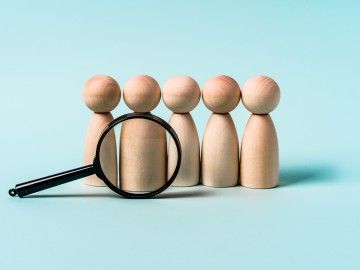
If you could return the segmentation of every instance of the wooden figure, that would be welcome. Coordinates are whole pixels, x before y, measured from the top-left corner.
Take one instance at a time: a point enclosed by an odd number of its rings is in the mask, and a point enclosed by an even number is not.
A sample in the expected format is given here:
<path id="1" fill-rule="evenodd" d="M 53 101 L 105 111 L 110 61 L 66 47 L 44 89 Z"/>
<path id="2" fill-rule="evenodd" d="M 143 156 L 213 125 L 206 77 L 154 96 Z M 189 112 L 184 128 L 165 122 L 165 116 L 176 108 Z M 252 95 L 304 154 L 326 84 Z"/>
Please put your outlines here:
<path id="1" fill-rule="evenodd" d="M 121 91 L 119 85 L 112 77 L 99 75 L 93 77 L 88 80 L 84 88 L 83 95 L 85 103 L 89 109 L 94 112 L 90 120 L 85 139 L 84 161 L 85 165 L 92 164 L 94 159 L 98 140 L 103 130 L 113 119 L 113 115 L 109 112 L 114 109 L 119 103 L 121 96 Z M 115 134 L 113 131 L 108 133 L 107 138 L 103 141 L 100 154 L 102 167 L 103 171 L 112 183 L 116 185 L 117 179 L 117 164 L 116 145 Z M 94 186 L 105 186 L 104 182 L 94 174 L 85 178 L 85 183 Z"/>
<path id="2" fill-rule="evenodd" d="M 253 113 L 250 118 L 245 128 L 242 141 L 240 163 L 240 184 L 246 187 L 253 188 L 270 188 L 278 186 L 279 182 L 279 155 L 277 135 L 275 128 L 269 113 L 275 109 L 279 102 L 280 98 L 280 92 L 279 87 L 275 81 L 268 77 L 264 76 L 258 76 L 248 80 L 242 89 L 242 101 L 247 110 Z"/>
<path id="3" fill-rule="evenodd" d="M 230 77 L 223 75 L 212 78 L 206 82 L 202 94 L 204 102 L 207 108 L 213 112 L 208 121 L 203 137 L 201 155 L 201 165 L 202 183 L 207 186 L 218 187 L 228 187 L 237 185 L 239 177 L 239 147 L 238 138 L 235 126 L 231 116 L 229 112 L 236 108 L 240 100 L 241 96 L 240 88 L 236 81 Z"/>
<path id="4" fill-rule="evenodd" d="M 163 100 L 165 104 L 173 113 L 170 118 L 169 123 L 174 129 L 178 136 L 182 147 L 182 158 L 179 172 L 173 184 L 175 186 L 193 186 L 199 184 L 200 178 L 200 157 L 199 140 L 196 126 L 190 113 L 198 104 L 201 96 L 201 91 L 196 81 L 190 77 L 186 76 L 177 76 L 169 79 L 165 84 L 163 88 Z M 174 142 L 170 137 L 168 148 L 168 175 L 172 174 L 175 168 L 177 160 L 177 150 Z"/>
<path id="5" fill-rule="evenodd" d="M 133 119 L 124 122 L 121 129 L 120 142 L 120 185 L 123 190 L 139 192 L 152 191 L 164 185 L 167 180 L 167 172 L 166 151 L 167 146 L 165 129 L 156 123 L 145 119 Z M 161 97 L 161 93 L 159 85 L 152 77 L 144 75 L 140 75 L 129 80 L 124 87 L 124 100 L 127 106 L 135 112 L 143 113 L 147 113 L 154 109 L 158 104 Z"/>

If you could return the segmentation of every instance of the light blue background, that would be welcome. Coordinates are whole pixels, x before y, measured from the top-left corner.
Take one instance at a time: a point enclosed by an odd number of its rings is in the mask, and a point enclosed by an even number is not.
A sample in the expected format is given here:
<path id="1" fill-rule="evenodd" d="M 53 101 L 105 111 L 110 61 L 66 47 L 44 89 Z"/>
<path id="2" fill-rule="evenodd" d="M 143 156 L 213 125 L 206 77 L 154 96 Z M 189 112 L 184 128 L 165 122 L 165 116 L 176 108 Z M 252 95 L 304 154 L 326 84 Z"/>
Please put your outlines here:
<path id="1" fill-rule="evenodd" d="M 0 1 L 0 111 L 1 115 L 0 230 L 0 269 L 145 269 L 359 269 L 360 213 L 359 173 L 360 59 L 360 6 L 359 1 L 222 1 L 97 1 Z M 211 76 L 222 74 L 233 76 L 242 85 L 248 77 L 258 74 L 266 74 L 278 81 L 282 91 L 281 104 L 272 114 L 280 142 L 281 187 L 269 190 L 251 190 L 240 187 L 221 189 L 200 187 L 170 190 L 155 200 L 128 200 L 114 197 L 104 188 L 89 188 L 80 181 L 49 190 L 27 199 L 10 198 L 6 193 L 13 184 L 82 165 L 84 135 L 91 113 L 82 102 L 82 87 L 89 77 L 98 73 L 113 75 L 122 87 L 127 79 L 137 74 L 150 74 L 162 85 L 171 75 L 190 74 L 202 85 Z M 192 112 L 201 136 L 210 112 L 201 104 Z M 241 135 L 249 114 L 241 104 L 232 114 Z M 154 112 L 167 119 L 170 113 L 162 103 Z M 122 102 L 113 115 L 119 115 L 128 111 Z"/>

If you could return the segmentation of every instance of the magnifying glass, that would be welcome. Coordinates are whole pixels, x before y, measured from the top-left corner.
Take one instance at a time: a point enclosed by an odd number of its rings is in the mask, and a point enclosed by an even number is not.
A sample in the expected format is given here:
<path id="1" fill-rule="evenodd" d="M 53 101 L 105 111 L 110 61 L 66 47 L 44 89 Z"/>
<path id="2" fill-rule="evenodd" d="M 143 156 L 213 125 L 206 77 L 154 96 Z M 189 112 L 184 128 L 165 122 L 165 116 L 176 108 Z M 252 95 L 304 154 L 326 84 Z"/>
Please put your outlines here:
<path id="1" fill-rule="evenodd" d="M 95 157 L 92 165 L 88 165 L 67 171 L 44 177 L 18 184 L 13 188 L 9 190 L 9 196 L 17 196 L 21 198 L 28 195 L 50 188 L 88 176 L 95 174 L 114 192 L 126 198 L 150 198 L 166 190 L 173 182 L 178 174 L 181 162 L 181 147 L 179 139 L 173 128 L 165 121 L 159 117 L 150 113 L 130 113 L 121 116 L 115 119 L 106 126 L 99 139 L 97 144 Z M 166 130 L 172 138 L 176 146 L 177 152 L 177 163 L 172 175 L 163 185 L 154 190 L 141 192 L 127 191 L 121 189 L 121 179 L 114 179 L 113 175 L 107 175 L 105 168 L 106 168 L 108 159 L 106 156 L 109 152 L 105 141 L 110 137 L 115 140 L 116 134 L 121 133 L 121 123 L 130 120 L 138 118 L 145 119 L 156 123 Z"/>

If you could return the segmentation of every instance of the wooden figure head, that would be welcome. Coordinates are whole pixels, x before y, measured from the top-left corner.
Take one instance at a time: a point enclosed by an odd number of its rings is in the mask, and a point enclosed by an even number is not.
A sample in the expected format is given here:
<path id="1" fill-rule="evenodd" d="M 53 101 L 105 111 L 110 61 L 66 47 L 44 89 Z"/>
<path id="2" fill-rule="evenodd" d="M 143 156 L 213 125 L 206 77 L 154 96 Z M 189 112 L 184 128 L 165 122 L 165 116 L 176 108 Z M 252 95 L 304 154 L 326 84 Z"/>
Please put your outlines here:
<path id="1" fill-rule="evenodd" d="M 124 87 L 124 100 L 126 104 L 129 108 L 135 112 L 149 112 L 155 108 L 158 104 L 160 100 L 161 96 L 161 92 L 160 87 L 156 80 L 150 76 L 144 75 L 138 75 L 128 80 Z"/>
<path id="2" fill-rule="evenodd" d="M 238 84 L 234 79 L 230 77 L 225 75 L 220 75 L 222 76 L 217 76 L 210 79 L 205 83 L 202 94 L 204 103 L 208 109 L 215 113 L 228 113 L 234 109 L 238 104 L 240 100 L 241 96 L 240 88 Z"/>
<path id="3" fill-rule="evenodd" d="M 200 100 L 201 94 L 200 88 L 196 81 L 192 78 L 188 76 L 176 76 L 169 79 L 165 84 L 163 88 L 163 100 L 165 104 L 169 109 L 175 113 L 187 113 L 193 110 L 198 104 Z"/>
<path id="4" fill-rule="evenodd" d="M 86 106 L 91 110 L 97 113 L 107 113 L 113 110 L 118 104 L 120 100 L 121 96 L 121 92 L 119 84 L 112 77 L 103 75 L 96 75 L 89 79 L 86 83 L 83 92 L 83 96 Z"/>
<path id="5" fill-rule="evenodd" d="M 244 85 L 242 89 L 242 100 L 245 107 L 251 112 L 255 114 L 267 114 L 274 110 L 277 106 L 280 100 L 280 90 L 278 84 L 274 80 L 269 77 L 265 76 L 255 76 L 257 77 L 250 78 Z"/>

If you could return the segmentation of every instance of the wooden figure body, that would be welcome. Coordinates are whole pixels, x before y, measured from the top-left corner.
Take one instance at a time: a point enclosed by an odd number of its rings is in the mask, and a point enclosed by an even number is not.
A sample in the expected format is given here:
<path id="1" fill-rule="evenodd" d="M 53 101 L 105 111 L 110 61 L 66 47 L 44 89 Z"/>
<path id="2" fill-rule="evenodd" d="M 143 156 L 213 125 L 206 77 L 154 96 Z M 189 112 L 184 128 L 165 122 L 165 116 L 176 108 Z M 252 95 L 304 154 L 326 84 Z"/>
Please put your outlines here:
<path id="1" fill-rule="evenodd" d="M 162 186 L 166 183 L 167 177 L 166 169 L 167 165 L 166 158 L 166 150 L 167 146 L 165 129 L 156 123 L 148 120 L 140 119 L 132 119 L 134 120 L 125 121 L 121 129 L 120 142 L 120 185 L 123 190 L 137 192 L 152 191 Z M 128 107 L 136 112 L 147 113 L 154 109 L 160 101 L 161 93 L 158 83 L 150 76 L 141 75 L 133 78 L 128 81 L 124 88 L 124 100 Z"/>
<path id="2" fill-rule="evenodd" d="M 114 109 L 119 103 L 121 96 L 120 88 L 117 82 L 112 78 L 108 76 L 94 76 L 86 83 L 83 94 L 86 105 L 94 112 L 90 120 L 85 139 L 84 161 L 85 165 L 92 164 L 94 159 L 99 137 L 104 129 L 113 119 L 113 115 L 109 112 Z M 100 156 L 101 158 L 102 169 L 110 181 L 115 185 L 117 181 L 117 159 L 115 135 L 114 131 L 110 131 L 102 144 Z M 94 174 L 85 178 L 85 183 L 94 186 L 105 186 L 104 182 Z"/>
<path id="3" fill-rule="evenodd" d="M 207 186 L 218 187 L 228 187 L 237 185 L 239 177 L 239 144 L 236 129 L 233 121 L 229 113 L 238 105 L 241 97 L 240 88 L 235 80 L 227 76 L 219 76 L 213 78 L 206 82 L 203 91 L 203 99 L 207 108 L 213 112 L 208 121 L 203 137 L 201 153 L 201 165 L 202 183 Z"/>
<path id="4" fill-rule="evenodd" d="M 279 153 L 277 136 L 275 127 L 269 114 L 278 105 L 280 98 L 280 91 L 278 85 L 271 78 L 264 76 L 257 76 L 247 81 L 243 87 L 242 96 L 244 106 L 252 113 L 245 128 L 242 141 L 240 163 L 240 184 L 246 187 L 255 188 L 270 188 L 278 186 L 279 182 Z"/>
<path id="5" fill-rule="evenodd" d="M 223 114 L 217 114 L 213 113 L 209 119 L 205 130 L 202 145 L 202 181 L 204 185 L 215 187 L 228 187 L 237 185 L 239 176 L 239 146 L 237 134 L 235 126 L 231 116 L 229 113 Z"/>
<path id="6" fill-rule="evenodd" d="M 170 118 L 169 123 L 174 129 L 178 136 L 182 147 L 182 158 L 179 172 L 173 184 L 175 186 L 193 186 L 199 184 L 200 180 L 200 152 L 199 139 L 196 126 L 190 113 L 197 105 L 201 96 L 201 92 L 199 87 L 195 80 L 187 76 L 176 76 L 167 81 L 163 89 L 163 100 L 165 104 L 173 113 Z M 168 175 L 172 174 L 175 168 L 177 160 L 177 152 L 175 144 L 172 138 L 170 138 L 168 148 L 168 162 L 167 171 Z"/>

